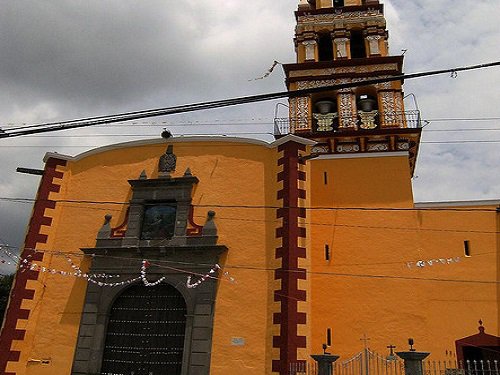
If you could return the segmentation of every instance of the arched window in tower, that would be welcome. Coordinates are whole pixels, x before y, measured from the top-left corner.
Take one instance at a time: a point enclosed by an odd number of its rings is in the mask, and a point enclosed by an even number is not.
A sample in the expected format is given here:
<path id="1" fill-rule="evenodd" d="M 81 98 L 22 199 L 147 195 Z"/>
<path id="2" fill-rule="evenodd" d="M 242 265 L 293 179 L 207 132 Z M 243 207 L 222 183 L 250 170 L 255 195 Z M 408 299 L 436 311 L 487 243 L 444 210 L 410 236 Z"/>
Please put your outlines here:
<path id="1" fill-rule="evenodd" d="M 313 98 L 313 129 L 318 132 L 322 132 L 333 131 L 338 127 L 338 121 L 337 102 L 336 95 L 332 95 L 332 96 Z"/>
<path id="2" fill-rule="evenodd" d="M 344 5 L 344 0 L 333 0 L 333 5 L 335 8 L 338 7 L 343 7 Z"/>
<path id="3" fill-rule="evenodd" d="M 332 61 L 333 59 L 333 43 L 331 35 L 328 33 L 320 33 L 318 39 L 318 51 L 319 61 Z"/>
<path id="4" fill-rule="evenodd" d="M 362 30 L 351 30 L 350 46 L 351 58 L 362 58 L 366 57 L 366 50 L 365 41 Z"/>
<path id="5" fill-rule="evenodd" d="M 365 129 L 375 129 L 378 125 L 378 106 L 377 99 L 375 96 L 364 94 L 358 96 L 356 102 L 359 119 L 360 124 L 360 128 Z"/>
<path id="6" fill-rule="evenodd" d="M 186 319 L 186 304 L 184 298 L 176 288 L 167 284 L 161 284 L 153 287 L 147 287 L 143 285 L 135 285 L 127 289 L 117 298 L 112 307 L 107 328 L 105 345 L 101 370 L 101 374 L 158 374 L 181 375 L 182 365 Z"/>

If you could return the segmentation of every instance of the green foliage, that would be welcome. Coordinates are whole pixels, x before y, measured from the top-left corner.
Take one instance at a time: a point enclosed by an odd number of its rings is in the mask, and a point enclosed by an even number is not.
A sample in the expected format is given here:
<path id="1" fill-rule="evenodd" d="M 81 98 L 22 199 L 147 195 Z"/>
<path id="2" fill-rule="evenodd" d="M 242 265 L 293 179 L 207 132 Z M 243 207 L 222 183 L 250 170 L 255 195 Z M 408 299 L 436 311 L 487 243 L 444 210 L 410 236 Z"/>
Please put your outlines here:
<path id="1" fill-rule="evenodd" d="M 7 307 L 8 301 L 9 296 L 12 284 L 14 278 L 14 274 L 10 275 L 6 275 L 1 277 L 0 280 L 0 322 L 2 321 Z"/>

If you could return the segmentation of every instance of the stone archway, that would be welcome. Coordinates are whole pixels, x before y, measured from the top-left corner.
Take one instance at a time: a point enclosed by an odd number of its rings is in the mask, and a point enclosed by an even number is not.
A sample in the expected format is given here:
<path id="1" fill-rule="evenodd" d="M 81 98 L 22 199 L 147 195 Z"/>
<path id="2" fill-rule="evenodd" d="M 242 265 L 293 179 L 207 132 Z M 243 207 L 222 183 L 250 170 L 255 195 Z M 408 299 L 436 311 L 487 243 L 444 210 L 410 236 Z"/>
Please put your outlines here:
<path id="1" fill-rule="evenodd" d="M 147 287 L 143 285 L 135 285 L 125 290 L 115 301 L 112 306 L 107 327 L 101 372 L 105 374 L 120 374 L 153 375 L 159 374 L 180 375 L 182 371 L 184 345 L 186 326 L 186 303 L 181 293 L 172 286 L 167 284 L 160 284 L 153 287 Z"/>

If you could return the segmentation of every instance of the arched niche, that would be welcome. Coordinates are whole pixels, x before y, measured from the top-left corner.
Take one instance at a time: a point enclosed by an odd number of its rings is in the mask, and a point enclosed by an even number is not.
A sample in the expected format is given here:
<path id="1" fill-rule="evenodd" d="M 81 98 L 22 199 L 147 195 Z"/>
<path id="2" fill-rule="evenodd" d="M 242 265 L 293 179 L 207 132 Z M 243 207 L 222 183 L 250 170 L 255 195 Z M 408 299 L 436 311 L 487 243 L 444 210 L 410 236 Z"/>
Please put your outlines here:
<path id="1" fill-rule="evenodd" d="M 356 106 L 359 124 L 360 129 L 376 129 L 379 125 L 379 113 L 377 91 L 373 88 L 362 88 L 356 92 Z"/>
<path id="2" fill-rule="evenodd" d="M 334 59 L 334 55 L 333 42 L 330 32 L 319 32 L 318 35 L 318 39 L 317 43 L 318 49 L 318 61 L 331 61 Z"/>
<path id="3" fill-rule="evenodd" d="M 313 130 L 317 132 L 324 132 L 333 131 L 338 128 L 338 101 L 336 92 L 330 92 L 328 93 L 323 93 L 320 95 L 313 95 L 311 98 L 312 110 Z"/>

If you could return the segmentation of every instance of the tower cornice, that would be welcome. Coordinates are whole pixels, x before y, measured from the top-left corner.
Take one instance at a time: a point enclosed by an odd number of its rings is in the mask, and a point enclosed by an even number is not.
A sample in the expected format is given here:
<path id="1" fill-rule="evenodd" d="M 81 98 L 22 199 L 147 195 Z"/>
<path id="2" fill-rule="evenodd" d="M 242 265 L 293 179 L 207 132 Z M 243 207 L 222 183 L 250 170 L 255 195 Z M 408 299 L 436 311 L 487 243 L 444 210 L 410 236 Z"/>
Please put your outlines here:
<path id="1" fill-rule="evenodd" d="M 332 8 L 310 9 L 300 9 L 295 12 L 295 16 L 297 21 L 299 21 L 299 17 L 303 16 L 316 15 L 326 15 L 330 14 L 337 15 L 347 14 L 355 12 L 377 12 L 383 15 L 384 9 L 384 4 L 371 4 L 369 5 L 347 6 L 340 8 Z"/>
<path id="2" fill-rule="evenodd" d="M 402 73 L 404 57 L 403 55 L 397 56 L 381 56 L 366 58 L 351 59 L 316 62 L 310 61 L 299 63 L 282 64 L 287 79 L 292 71 L 324 69 L 349 68 L 354 68 L 348 73 L 356 73 L 355 67 L 388 64 L 397 64 L 397 72 Z M 333 71 L 332 74 L 336 74 Z"/>

